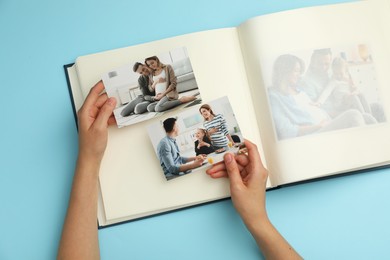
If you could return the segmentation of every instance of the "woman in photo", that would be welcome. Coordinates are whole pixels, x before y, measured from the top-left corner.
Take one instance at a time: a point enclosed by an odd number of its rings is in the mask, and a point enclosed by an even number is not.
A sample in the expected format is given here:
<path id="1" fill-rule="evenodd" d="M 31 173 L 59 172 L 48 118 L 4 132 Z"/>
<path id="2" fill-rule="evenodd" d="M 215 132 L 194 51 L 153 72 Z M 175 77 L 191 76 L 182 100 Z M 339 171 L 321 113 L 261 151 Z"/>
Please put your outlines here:
<path id="1" fill-rule="evenodd" d="M 299 86 L 299 81 L 304 69 L 304 62 L 299 58 L 293 55 L 287 54 L 278 57 L 274 63 L 272 85 L 268 90 L 269 101 L 276 132 L 279 139 L 285 139 L 309 134 L 359 126 L 376 123 L 376 120 L 370 115 L 365 113 L 363 114 L 359 111 L 355 109 L 350 109 L 344 112 L 332 119 L 325 110 L 317 106 Z"/>
<path id="2" fill-rule="evenodd" d="M 201 128 L 198 128 L 195 134 L 196 139 L 197 139 L 194 144 L 196 156 L 201 155 L 201 154 L 206 155 L 211 153 L 214 152 L 214 149 L 212 145 L 211 146 L 211 141 L 207 134 L 206 130 Z"/>
<path id="3" fill-rule="evenodd" d="M 176 86 L 177 85 L 176 76 L 173 69 L 171 65 L 166 65 L 160 62 L 157 56 L 153 56 L 145 59 L 145 65 L 153 70 L 153 80 L 151 83 L 151 88 L 155 91 L 156 95 L 153 99 L 158 102 L 153 103 L 148 106 L 148 112 L 162 112 L 177 106 L 181 104 L 186 103 L 192 101 L 197 98 L 193 96 L 186 96 L 179 98 L 179 95 Z"/>
<path id="4" fill-rule="evenodd" d="M 234 143 L 228 131 L 228 128 L 224 117 L 220 114 L 215 115 L 211 107 L 207 104 L 203 104 L 199 109 L 200 114 L 202 115 L 205 120 L 203 125 L 206 130 L 214 148 L 216 152 L 223 152 L 229 148 L 229 142 L 231 147 Z"/>

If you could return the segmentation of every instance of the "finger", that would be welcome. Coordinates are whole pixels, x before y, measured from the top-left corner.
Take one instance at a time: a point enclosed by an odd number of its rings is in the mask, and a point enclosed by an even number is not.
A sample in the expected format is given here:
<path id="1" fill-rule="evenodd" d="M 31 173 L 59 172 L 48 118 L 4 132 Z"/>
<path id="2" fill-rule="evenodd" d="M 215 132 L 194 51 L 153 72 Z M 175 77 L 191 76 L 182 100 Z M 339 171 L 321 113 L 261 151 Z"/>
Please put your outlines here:
<path id="1" fill-rule="evenodd" d="M 261 167 L 264 168 L 264 167 L 261 161 L 260 157 L 259 152 L 256 145 L 248 140 L 246 138 L 244 141 L 246 148 L 247 146 L 248 152 L 248 157 L 249 161 L 254 163 L 258 161 L 259 161 Z"/>
<path id="2" fill-rule="evenodd" d="M 227 175 L 226 177 L 228 177 L 227 172 L 226 168 L 224 163 L 221 163 L 223 164 L 217 166 L 213 166 L 212 168 L 206 170 L 206 173 L 211 176 L 217 174 L 221 174 L 222 171 L 225 175 Z M 243 175 L 244 173 L 243 169 L 245 168 L 243 167 L 238 164 L 237 164 L 240 174 L 244 177 Z"/>
<path id="3" fill-rule="evenodd" d="M 112 114 L 116 104 L 116 102 L 115 98 L 109 98 L 105 104 L 104 104 L 100 110 L 98 115 L 94 123 L 94 126 L 99 128 L 103 127 L 107 127 L 108 123 L 108 120 Z"/>
<path id="4" fill-rule="evenodd" d="M 95 104 L 95 106 L 98 106 L 96 107 L 101 108 L 104 104 L 107 101 L 108 97 L 106 93 L 104 93 L 100 95 L 99 96 Z"/>
<path id="5" fill-rule="evenodd" d="M 82 107 L 84 107 L 88 108 L 94 105 L 98 99 L 101 93 L 104 89 L 104 85 L 102 81 L 100 81 L 93 87 L 92 87 L 87 97 L 86 98 Z"/>
<path id="6" fill-rule="evenodd" d="M 242 179 L 244 177 L 248 174 L 247 171 L 245 171 L 245 167 L 241 165 L 236 161 L 238 169 L 238 170 L 240 173 Z"/>
<path id="7" fill-rule="evenodd" d="M 225 166 L 224 162 L 220 162 L 216 164 L 215 164 L 209 169 L 206 171 L 209 175 L 210 174 L 220 171 L 226 170 L 226 166 Z"/>
<path id="8" fill-rule="evenodd" d="M 235 157 L 236 161 L 240 166 L 244 167 L 248 165 L 250 161 L 249 160 L 248 156 L 246 155 L 241 154 L 239 155 L 238 155 Z"/>
<path id="9" fill-rule="evenodd" d="M 108 125 L 117 125 L 117 123 L 114 115 L 113 114 L 109 117 L 108 121 Z"/>
<path id="10" fill-rule="evenodd" d="M 256 157 L 260 157 L 259 152 L 256 145 L 248 140 L 245 139 L 244 141 L 245 145 L 248 150 L 248 153 L 249 161 L 253 162 L 258 158 Z"/>
<path id="11" fill-rule="evenodd" d="M 226 166 L 226 170 L 228 174 L 230 181 L 231 185 L 242 185 L 242 179 L 239 170 L 238 166 L 232 153 L 226 153 L 224 156 L 224 161 Z"/>
<path id="12" fill-rule="evenodd" d="M 248 150 L 248 157 L 250 161 L 250 168 L 252 169 L 249 169 L 250 174 L 244 179 L 248 182 L 248 186 L 258 186 L 260 182 L 265 185 L 268 176 L 268 172 L 267 171 L 262 163 L 258 150 L 256 145 L 247 140 L 245 140 L 245 145 L 247 146 Z M 251 181 L 252 178 L 257 181 Z"/>
<path id="13" fill-rule="evenodd" d="M 78 112 L 78 116 L 80 128 L 85 129 L 89 129 L 90 126 L 92 122 L 87 118 L 91 116 L 95 117 L 98 111 L 97 106 L 96 108 L 95 104 L 98 99 L 101 92 L 103 91 L 104 87 L 103 83 L 100 80 L 95 86 L 91 88 L 89 93 L 86 98 L 82 106 Z"/>
<path id="14" fill-rule="evenodd" d="M 228 177 L 228 173 L 225 171 L 221 171 L 211 174 L 210 175 L 211 178 L 226 178 Z"/>
<path id="15" fill-rule="evenodd" d="M 236 163 L 237 163 L 239 167 L 241 167 L 240 169 L 247 166 L 250 162 L 248 156 L 246 155 L 240 154 L 235 156 Z"/>

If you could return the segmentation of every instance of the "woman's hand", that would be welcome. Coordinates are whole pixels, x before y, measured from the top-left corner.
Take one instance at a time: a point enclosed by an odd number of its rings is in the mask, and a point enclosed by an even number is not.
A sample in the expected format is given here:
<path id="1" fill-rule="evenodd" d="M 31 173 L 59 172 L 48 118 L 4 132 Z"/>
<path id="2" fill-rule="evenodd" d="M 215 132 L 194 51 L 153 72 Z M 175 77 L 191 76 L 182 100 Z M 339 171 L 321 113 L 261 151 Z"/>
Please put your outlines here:
<path id="1" fill-rule="evenodd" d="M 148 85 L 152 87 L 150 87 L 151 91 L 154 91 L 155 89 L 155 84 L 153 83 L 150 85 Z"/>
<path id="2" fill-rule="evenodd" d="M 245 144 L 248 150 L 248 155 L 240 155 L 234 156 L 228 152 L 224 157 L 224 163 L 216 164 L 206 172 L 213 178 L 224 177 L 228 176 L 230 181 L 230 187 L 232 202 L 264 255 L 265 259 L 302 259 L 299 255 L 274 227 L 268 218 L 265 205 L 265 192 L 268 173 L 261 161 L 256 145 L 246 140 Z"/>
<path id="3" fill-rule="evenodd" d="M 268 173 L 261 161 L 256 145 L 246 140 L 244 141 L 248 151 L 248 155 L 240 154 L 235 156 L 230 153 L 225 154 L 224 158 L 224 162 L 215 165 L 206 171 L 212 178 L 229 177 L 231 194 L 232 200 L 235 207 L 242 218 L 247 225 L 257 221 L 262 218 L 266 218 L 265 199 L 265 192 Z"/>
<path id="4" fill-rule="evenodd" d="M 208 134 L 210 135 L 215 133 L 218 132 L 218 129 L 214 127 L 215 128 L 211 128 L 208 130 Z"/>
<path id="5" fill-rule="evenodd" d="M 166 82 L 166 78 L 161 77 L 158 79 L 158 83 L 165 83 Z"/>
<path id="6" fill-rule="evenodd" d="M 154 99 L 155 100 L 157 101 L 162 100 L 160 99 L 164 96 L 163 93 L 160 93 L 156 95 Z"/>
<path id="7" fill-rule="evenodd" d="M 102 159 L 107 143 L 107 126 L 116 123 L 113 113 L 116 104 L 116 100 L 113 98 L 108 98 L 107 94 L 101 94 L 104 89 L 103 81 L 100 81 L 91 89 L 82 107 L 78 112 L 79 142 L 79 156 L 87 157 L 87 159 L 96 160 L 100 161 Z"/>

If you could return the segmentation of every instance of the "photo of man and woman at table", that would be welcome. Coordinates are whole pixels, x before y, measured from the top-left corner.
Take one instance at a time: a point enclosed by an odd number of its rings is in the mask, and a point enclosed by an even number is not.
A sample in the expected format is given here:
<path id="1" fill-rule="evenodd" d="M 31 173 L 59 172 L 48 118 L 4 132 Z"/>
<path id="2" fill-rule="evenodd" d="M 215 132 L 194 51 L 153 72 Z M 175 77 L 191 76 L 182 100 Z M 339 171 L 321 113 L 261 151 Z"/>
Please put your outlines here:
<path id="1" fill-rule="evenodd" d="M 231 106 L 227 97 L 223 97 L 216 100 L 189 108 L 185 111 L 174 116 L 168 117 L 148 126 L 147 131 L 162 170 L 167 180 L 170 180 L 183 175 L 203 169 L 223 160 L 223 156 L 227 151 L 236 154 L 243 148 L 243 138 L 238 124 Z"/>
<path id="2" fill-rule="evenodd" d="M 295 53 L 282 54 L 263 63 L 268 71 L 265 74 L 264 80 L 267 87 L 268 99 L 276 134 L 279 140 L 355 127 L 360 127 L 385 122 L 386 118 L 381 100 L 379 88 L 372 51 L 368 44 L 357 44 L 346 46 L 308 50 Z"/>

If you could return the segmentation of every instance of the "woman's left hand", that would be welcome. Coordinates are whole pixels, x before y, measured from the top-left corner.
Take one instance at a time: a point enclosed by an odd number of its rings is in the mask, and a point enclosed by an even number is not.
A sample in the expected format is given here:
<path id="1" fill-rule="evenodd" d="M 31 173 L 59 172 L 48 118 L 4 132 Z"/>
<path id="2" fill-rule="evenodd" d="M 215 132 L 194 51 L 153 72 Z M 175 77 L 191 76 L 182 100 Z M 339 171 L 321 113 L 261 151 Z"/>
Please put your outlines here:
<path id="1" fill-rule="evenodd" d="M 165 83 L 166 81 L 166 79 L 162 77 L 158 79 L 158 83 Z"/>
<path id="2" fill-rule="evenodd" d="M 161 93 L 160 93 L 156 95 L 154 99 L 157 101 L 161 100 L 161 99 L 164 95 Z"/>
<path id="3" fill-rule="evenodd" d="M 113 115 L 113 110 L 115 109 L 116 101 L 114 98 L 108 98 L 107 94 L 101 94 L 104 89 L 103 81 L 100 81 L 91 89 L 82 107 L 78 112 L 79 138 L 79 156 L 84 156 L 90 159 L 100 160 L 103 156 L 107 143 L 107 126 L 116 123 L 115 119 Z"/>

